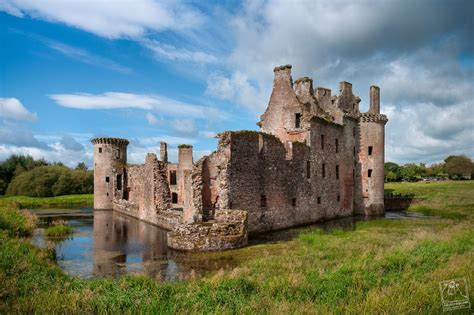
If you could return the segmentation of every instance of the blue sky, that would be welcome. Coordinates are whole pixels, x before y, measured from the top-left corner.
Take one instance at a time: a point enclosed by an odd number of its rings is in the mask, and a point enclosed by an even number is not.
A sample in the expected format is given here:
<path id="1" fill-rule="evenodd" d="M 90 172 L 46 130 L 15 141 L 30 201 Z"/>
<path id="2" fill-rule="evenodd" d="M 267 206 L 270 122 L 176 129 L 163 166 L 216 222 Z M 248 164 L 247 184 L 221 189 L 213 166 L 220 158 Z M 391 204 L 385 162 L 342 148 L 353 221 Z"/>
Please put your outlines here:
<path id="1" fill-rule="evenodd" d="M 293 79 L 306 75 L 313 77 L 315 86 L 330 87 L 336 94 L 338 81 L 346 80 L 353 83 L 355 93 L 362 98 L 363 109 L 367 107 L 368 89 L 372 83 L 381 86 L 382 111 L 389 115 L 386 138 L 387 161 L 435 163 L 450 154 L 466 154 L 472 157 L 474 145 L 473 88 L 474 79 L 473 24 L 469 16 L 474 10 L 470 1 L 387 1 L 375 4 L 370 1 L 315 1 L 311 2 L 255 1 L 190 2 L 141 0 L 127 1 L 80 0 L 64 1 L 42 0 L 0 0 L 0 160 L 12 154 L 27 154 L 73 165 L 80 161 L 92 162 L 92 148 L 88 140 L 95 136 L 123 137 L 130 140 L 129 162 L 142 163 L 147 152 L 158 152 L 159 140 L 169 142 L 171 159 L 176 159 L 176 146 L 180 143 L 194 144 L 196 159 L 215 150 L 215 133 L 226 130 L 257 129 L 256 121 L 266 107 L 271 89 L 274 65 L 293 64 Z"/>

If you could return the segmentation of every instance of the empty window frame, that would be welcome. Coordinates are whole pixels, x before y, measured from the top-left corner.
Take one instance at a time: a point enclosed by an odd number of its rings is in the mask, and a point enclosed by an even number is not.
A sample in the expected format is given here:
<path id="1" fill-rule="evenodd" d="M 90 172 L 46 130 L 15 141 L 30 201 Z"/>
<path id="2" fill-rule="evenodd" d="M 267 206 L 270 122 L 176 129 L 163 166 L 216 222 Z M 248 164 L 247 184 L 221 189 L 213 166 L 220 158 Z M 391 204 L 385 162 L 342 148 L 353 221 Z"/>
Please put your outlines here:
<path id="1" fill-rule="evenodd" d="M 175 170 L 171 170 L 169 174 L 170 176 L 170 185 L 176 185 L 177 183 L 176 171 Z"/>
<path id="2" fill-rule="evenodd" d="M 108 183 L 110 182 L 110 180 L 108 176 L 106 177 L 105 178 L 105 182 Z"/>
<path id="3" fill-rule="evenodd" d="M 338 153 L 339 151 L 339 142 L 337 138 L 335 140 L 335 152 Z"/>
<path id="4" fill-rule="evenodd" d="M 323 162 L 322 167 L 322 177 L 325 178 L 326 176 L 325 168 L 325 164 Z"/>
<path id="5" fill-rule="evenodd" d="M 100 153 L 102 153 L 102 148 L 100 146 L 98 149 L 99 154 Z"/>
<path id="6" fill-rule="evenodd" d="M 311 168 L 310 161 L 307 161 L 306 164 L 306 177 L 309 178 L 311 177 Z"/>
<path id="7" fill-rule="evenodd" d="M 261 207 L 267 207 L 267 202 L 266 195 L 261 195 L 260 204 Z"/>
<path id="8" fill-rule="evenodd" d="M 324 150 L 324 146 L 325 138 L 324 134 L 321 134 L 321 149 Z"/>
<path id="9" fill-rule="evenodd" d="M 172 194 L 172 203 L 178 203 L 178 194 L 174 192 Z"/>
<path id="10" fill-rule="evenodd" d="M 292 201 L 292 206 L 295 207 L 296 207 L 296 198 L 293 198 Z"/>
<path id="11" fill-rule="evenodd" d="M 373 152 L 373 147 L 372 146 L 368 146 L 368 155 L 371 156 Z"/>
<path id="12" fill-rule="evenodd" d="M 372 177 L 372 169 L 368 169 L 368 176 L 369 178 Z"/>
<path id="13" fill-rule="evenodd" d="M 317 197 L 317 204 L 321 204 L 321 197 Z"/>
<path id="14" fill-rule="evenodd" d="M 121 174 L 117 174 L 116 179 L 116 189 L 120 191 L 121 189 L 122 191 L 122 176 Z"/>
<path id="15" fill-rule="evenodd" d="M 354 145 L 353 150 L 353 155 L 355 158 L 356 154 L 356 149 Z"/>
<path id="16" fill-rule="evenodd" d="M 336 169 L 335 167 L 336 173 L 336 179 L 339 179 L 339 165 L 336 165 Z"/>
<path id="17" fill-rule="evenodd" d="M 340 195 L 338 193 L 337 198 L 338 203 L 340 200 Z"/>
<path id="18" fill-rule="evenodd" d="M 295 128 L 300 128 L 301 126 L 301 115 L 300 113 L 296 113 L 295 116 Z"/>

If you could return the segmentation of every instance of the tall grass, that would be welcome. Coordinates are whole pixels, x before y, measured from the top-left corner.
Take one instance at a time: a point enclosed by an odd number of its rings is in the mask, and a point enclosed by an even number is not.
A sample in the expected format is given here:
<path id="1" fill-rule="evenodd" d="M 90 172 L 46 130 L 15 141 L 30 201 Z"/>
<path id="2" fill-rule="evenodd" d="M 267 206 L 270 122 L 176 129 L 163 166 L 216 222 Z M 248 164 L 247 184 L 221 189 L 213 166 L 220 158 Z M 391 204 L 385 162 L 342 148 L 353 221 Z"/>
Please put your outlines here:
<path id="1" fill-rule="evenodd" d="M 21 208 L 43 208 L 68 207 L 72 207 L 81 206 L 92 207 L 93 203 L 93 194 L 84 194 L 82 195 L 70 195 L 51 197 L 37 197 L 15 196 L 0 196 L 0 207 L 11 206 L 15 206 Z"/>
<path id="2" fill-rule="evenodd" d="M 82 280 L 64 275 L 55 264 L 50 253 L 31 246 L 26 240 L 0 233 L 0 282 L 6 285 L 0 287 L 0 313 L 22 312 L 57 313 L 205 313 L 214 314 L 333 313 L 356 314 L 377 313 L 388 314 L 411 313 L 434 314 L 443 312 L 437 283 L 444 280 L 465 277 L 472 283 L 474 279 L 474 215 L 471 204 L 474 185 L 471 181 L 467 186 L 457 186 L 456 193 L 465 197 L 452 203 L 452 189 L 441 185 L 415 188 L 419 194 L 432 196 L 420 205 L 438 211 L 454 211 L 464 216 L 454 218 L 439 216 L 427 219 L 389 220 L 381 219 L 359 222 L 355 230 L 336 230 L 328 234 L 314 229 L 301 229 L 299 235 L 290 241 L 252 246 L 217 254 L 221 256 L 245 257 L 244 262 L 229 272 L 217 272 L 202 279 L 185 282 L 161 283 L 143 277 L 127 276 L 118 280 L 108 279 Z M 471 284 L 469 295 L 474 296 Z"/>

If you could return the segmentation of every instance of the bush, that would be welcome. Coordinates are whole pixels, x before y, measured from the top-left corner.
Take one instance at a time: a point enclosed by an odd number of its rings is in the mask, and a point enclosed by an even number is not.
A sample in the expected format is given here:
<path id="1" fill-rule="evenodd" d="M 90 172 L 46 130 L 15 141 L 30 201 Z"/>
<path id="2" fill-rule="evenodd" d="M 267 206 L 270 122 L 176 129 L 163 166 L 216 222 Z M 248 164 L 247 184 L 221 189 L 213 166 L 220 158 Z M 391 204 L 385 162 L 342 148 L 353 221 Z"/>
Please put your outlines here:
<path id="1" fill-rule="evenodd" d="M 0 229 L 6 230 L 9 235 L 14 236 L 27 236 L 31 235 L 36 225 L 37 220 L 35 216 L 27 212 L 16 209 L 12 207 L 0 207 Z"/>
<path id="2" fill-rule="evenodd" d="M 9 185 L 7 189 L 7 195 L 11 195 L 37 197 L 47 197 L 71 194 L 85 194 L 93 192 L 93 171 L 73 170 L 63 166 L 51 165 L 37 167 L 29 171 L 24 172 L 14 178 Z"/>

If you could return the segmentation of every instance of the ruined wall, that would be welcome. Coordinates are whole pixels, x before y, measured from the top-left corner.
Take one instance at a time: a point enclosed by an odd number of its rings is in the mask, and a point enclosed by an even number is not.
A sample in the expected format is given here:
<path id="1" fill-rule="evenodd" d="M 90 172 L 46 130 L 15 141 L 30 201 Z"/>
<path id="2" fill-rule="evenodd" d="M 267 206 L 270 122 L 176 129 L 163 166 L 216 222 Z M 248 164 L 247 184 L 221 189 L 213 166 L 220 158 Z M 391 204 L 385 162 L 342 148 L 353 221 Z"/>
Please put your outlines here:
<path id="1" fill-rule="evenodd" d="M 311 130 L 312 136 L 311 148 L 302 143 L 296 142 L 291 143 L 291 154 L 289 155 L 285 146 L 279 139 L 271 135 L 254 132 L 228 132 L 222 141 L 229 141 L 231 156 L 229 167 L 229 194 L 230 208 L 245 209 L 249 212 L 249 233 L 255 233 L 311 223 L 323 218 L 330 218 L 352 214 L 352 200 L 343 201 L 351 197 L 351 193 L 345 194 L 345 189 L 353 190 L 353 185 L 345 186 L 344 179 L 352 175 L 352 169 L 347 169 L 342 166 L 345 157 L 342 150 L 344 143 L 342 126 L 331 123 L 313 121 Z M 335 138 L 338 138 L 338 153 L 335 152 Z M 323 133 L 325 142 L 323 149 L 320 140 Z M 336 164 L 339 174 L 336 176 Z M 325 169 L 323 174 L 323 163 Z"/>

